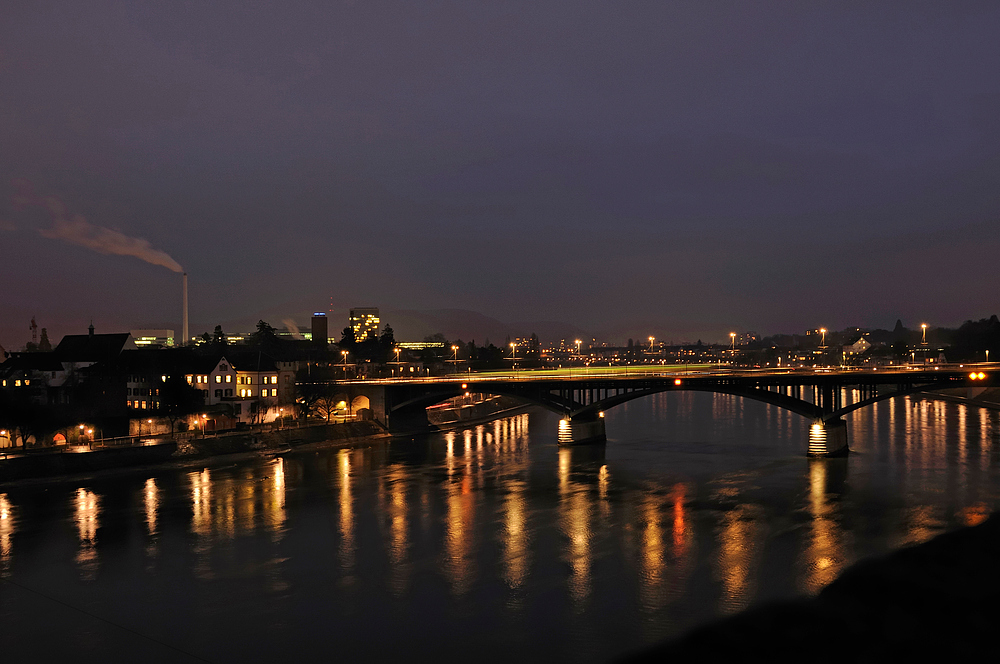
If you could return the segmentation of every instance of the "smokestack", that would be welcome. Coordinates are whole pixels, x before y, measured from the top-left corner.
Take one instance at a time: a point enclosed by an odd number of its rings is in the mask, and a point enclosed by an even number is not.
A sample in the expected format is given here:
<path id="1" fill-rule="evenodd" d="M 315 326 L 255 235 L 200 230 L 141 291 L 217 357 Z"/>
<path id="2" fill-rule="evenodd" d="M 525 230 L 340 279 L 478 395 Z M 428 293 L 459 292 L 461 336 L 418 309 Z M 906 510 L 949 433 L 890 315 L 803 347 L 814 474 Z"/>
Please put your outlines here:
<path id="1" fill-rule="evenodd" d="M 189 340 L 189 329 L 188 306 L 188 282 L 187 273 L 183 272 L 182 281 L 183 286 L 182 291 L 182 334 L 181 345 L 186 345 Z"/>

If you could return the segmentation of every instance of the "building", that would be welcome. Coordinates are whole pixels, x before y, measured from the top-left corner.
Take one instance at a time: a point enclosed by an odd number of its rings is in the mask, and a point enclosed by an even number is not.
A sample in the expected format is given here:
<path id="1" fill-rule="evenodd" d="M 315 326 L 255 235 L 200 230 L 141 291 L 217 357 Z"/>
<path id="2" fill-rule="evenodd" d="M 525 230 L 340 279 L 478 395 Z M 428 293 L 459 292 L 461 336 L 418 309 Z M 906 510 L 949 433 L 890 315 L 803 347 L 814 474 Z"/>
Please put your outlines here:
<path id="1" fill-rule="evenodd" d="M 168 329 L 138 329 L 130 331 L 133 343 L 137 348 L 150 347 L 170 347 L 174 345 L 174 330 Z"/>
<path id="2" fill-rule="evenodd" d="M 378 307 L 368 307 L 366 308 L 354 308 L 350 309 L 349 327 L 353 330 L 355 340 L 359 342 L 378 337 L 380 324 L 379 311 Z"/>
<path id="3" fill-rule="evenodd" d="M 325 346 L 329 343 L 328 328 L 328 320 L 326 314 L 322 312 L 317 312 L 313 314 L 311 321 L 311 339 L 318 344 Z M 376 309 L 376 317 L 378 315 Z"/>

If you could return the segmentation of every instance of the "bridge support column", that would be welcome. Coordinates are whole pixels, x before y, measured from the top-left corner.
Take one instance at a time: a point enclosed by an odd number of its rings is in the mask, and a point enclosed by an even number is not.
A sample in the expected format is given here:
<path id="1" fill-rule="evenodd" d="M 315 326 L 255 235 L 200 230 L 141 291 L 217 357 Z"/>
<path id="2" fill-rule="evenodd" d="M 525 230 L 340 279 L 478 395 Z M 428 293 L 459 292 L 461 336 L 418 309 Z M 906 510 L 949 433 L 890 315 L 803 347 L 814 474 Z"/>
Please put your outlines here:
<path id="1" fill-rule="evenodd" d="M 420 409 L 405 410 L 401 412 L 392 412 L 387 418 L 386 427 L 391 435 L 395 437 L 403 437 L 427 434 L 437 430 L 437 428 L 432 426 L 427 418 L 425 409 L 419 408 Z"/>
<path id="2" fill-rule="evenodd" d="M 849 452 L 846 422 L 839 419 L 824 423 L 821 419 L 814 422 L 810 429 L 807 456 L 812 457 L 832 457 L 847 456 Z"/>
<path id="3" fill-rule="evenodd" d="M 559 445 L 571 445 L 591 443 L 602 443 L 606 441 L 605 421 L 602 412 L 596 415 L 581 415 L 573 418 L 565 417 L 559 421 L 558 440 Z"/>

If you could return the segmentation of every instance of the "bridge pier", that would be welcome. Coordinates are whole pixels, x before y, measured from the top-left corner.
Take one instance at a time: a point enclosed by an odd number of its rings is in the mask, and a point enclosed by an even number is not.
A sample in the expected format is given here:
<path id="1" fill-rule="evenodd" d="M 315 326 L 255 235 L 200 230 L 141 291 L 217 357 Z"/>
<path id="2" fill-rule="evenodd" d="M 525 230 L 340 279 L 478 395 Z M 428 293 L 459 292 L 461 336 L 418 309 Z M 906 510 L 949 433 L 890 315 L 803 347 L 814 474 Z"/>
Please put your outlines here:
<path id="1" fill-rule="evenodd" d="M 811 426 L 809 436 L 808 457 L 834 457 L 847 456 L 849 452 L 847 426 L 844 420 L 839 419 L 827 422 L 816 420 Z"/>
<path id="2" fill-rule="evenodd" d="M 602 443 L 606 441 L 606 431 L 603 413 L 592 414 L 588 413 L 579 415 L 575 417 L 564 417 L 559 421 L 558 440 L 559 445 L 574 445 L 592 443 Z"/>

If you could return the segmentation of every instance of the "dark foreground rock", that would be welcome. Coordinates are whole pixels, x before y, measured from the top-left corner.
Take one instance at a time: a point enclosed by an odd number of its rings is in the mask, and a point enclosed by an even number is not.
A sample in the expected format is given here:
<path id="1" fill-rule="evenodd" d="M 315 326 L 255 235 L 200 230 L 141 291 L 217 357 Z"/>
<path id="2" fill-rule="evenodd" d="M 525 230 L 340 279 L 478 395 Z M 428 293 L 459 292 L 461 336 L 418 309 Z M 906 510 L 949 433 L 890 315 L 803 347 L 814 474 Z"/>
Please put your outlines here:
<path id="1" fill-rule="evenodd" d="M 622 660 L 631 663 L 649 662 L 708 661 L 822 662 L 995 661 L 1000 659 L 1000 513 L 980 525 L 944 534 L 927 542 L 883 557 L 862 561 L 845 572 L 815 597 L 763 606 L 694 630 L 685 636 Z"/>

